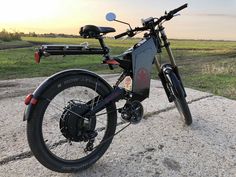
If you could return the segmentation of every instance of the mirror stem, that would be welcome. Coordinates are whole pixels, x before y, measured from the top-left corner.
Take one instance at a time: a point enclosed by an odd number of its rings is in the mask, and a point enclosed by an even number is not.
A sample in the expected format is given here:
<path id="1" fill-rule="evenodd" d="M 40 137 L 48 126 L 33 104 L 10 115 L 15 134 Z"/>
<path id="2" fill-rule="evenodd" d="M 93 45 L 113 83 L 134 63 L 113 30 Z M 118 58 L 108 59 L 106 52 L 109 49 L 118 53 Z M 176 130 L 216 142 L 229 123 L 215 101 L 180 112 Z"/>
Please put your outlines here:
<path id="1" fill-rule="evenodd" d="M 132 30 L 132 29 L 129 23 L 128 23 L 118 20 L 115 19 L 114 21 L 122 23 L 128 25 L 131 30 Z"/>

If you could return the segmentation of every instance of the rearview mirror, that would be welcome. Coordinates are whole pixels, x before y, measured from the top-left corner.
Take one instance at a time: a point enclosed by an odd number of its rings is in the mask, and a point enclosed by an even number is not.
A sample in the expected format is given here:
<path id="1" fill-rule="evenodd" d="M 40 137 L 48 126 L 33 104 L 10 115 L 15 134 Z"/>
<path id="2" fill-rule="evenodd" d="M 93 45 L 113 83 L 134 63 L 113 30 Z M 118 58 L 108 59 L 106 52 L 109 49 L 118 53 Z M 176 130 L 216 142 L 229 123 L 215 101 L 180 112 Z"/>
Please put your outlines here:
<path id="1" fill-rule="evenodd" d="M 106 14 L 106 20 L 109 21 L 114 21 L 116 19 L 116 15 L 112 12 L 110 12 Z"/>

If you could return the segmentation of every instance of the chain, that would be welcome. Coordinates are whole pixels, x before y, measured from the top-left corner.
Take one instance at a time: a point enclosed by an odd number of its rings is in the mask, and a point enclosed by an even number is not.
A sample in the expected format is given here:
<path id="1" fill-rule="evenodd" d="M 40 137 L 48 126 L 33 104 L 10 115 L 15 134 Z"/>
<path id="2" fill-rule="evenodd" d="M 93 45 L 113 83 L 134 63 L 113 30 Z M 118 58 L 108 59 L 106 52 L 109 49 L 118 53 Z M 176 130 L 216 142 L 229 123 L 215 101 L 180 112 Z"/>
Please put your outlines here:
<path id="1" fill-rule="evenodd" d="M 128 124 L 118 131 L 113 135 L 109 137 L 105 140 L 103 141 L 99 144 L 92 148 L 94 149 L 102 145 L 111 139 L 124 130 L 132 123 L 128 123 Z"/>

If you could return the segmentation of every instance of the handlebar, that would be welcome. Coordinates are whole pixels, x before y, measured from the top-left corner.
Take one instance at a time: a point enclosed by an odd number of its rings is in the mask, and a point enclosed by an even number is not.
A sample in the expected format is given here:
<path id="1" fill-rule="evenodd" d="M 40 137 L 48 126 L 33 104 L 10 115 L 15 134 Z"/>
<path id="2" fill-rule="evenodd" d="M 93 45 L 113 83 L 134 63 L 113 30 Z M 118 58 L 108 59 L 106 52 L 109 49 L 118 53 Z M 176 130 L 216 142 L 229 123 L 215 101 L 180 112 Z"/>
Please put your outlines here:
<path id="1" fill-rule="evenodd" d="M 120 38 L 124 36 L 128 35 L 128 31 L 126 32 L 124 32 L 113 37 L 116 39 Z"/>
<path id="2" fill-rule="evenodd" d="M 173 14 L 173 15 L 182 10 L 188 6 L 187 2 L 186 4 L 183 5 L 169 12 L 169 13 Z"/>
<path id="3" fill-rule="evenodd" d="M 182 10 L 188 6 L 187 2 L 186 4 L 183 5 L 173 10 L 172 10 L 168 13 L 163 16 L 162 16 L 155 22 L 155 26 L 156 25 L 160 24 L 163 20 L 167 20 L 167 21 L 173 18 L 176 13 Z"/>
<path id="4" fill-rule="evenodd" d="M 123 33 L 119 34 L 113 37 L 116 39 L 117 39 L 124 36 L 129 35 L 127 36 L 132 37 L 136 35 L 136 33 L 135 32 L 147 30 L 149 28 L 145 27 L 136 27 L 136 28 L 129 30 Z"/>
<path id="5" fill-rule="evenodd" d="M 163 16 L 160 17 L 157 21 L 153 23 L 154 26 L 159 25 L 163 20 L 167 20 L 167 21 L 173 18 L 176 13 L 182 10 L 188 6 L 188 5 L 186 2 L 185 4 L 177 8 L 170 11 Z M 136 33 L 134 32 L 140 31 L 144 31 L 149 29 L 151 28 L 145 27 L 137 27 L 134 29 L 132 29 L 126 32 L 124 32 L 113 37 L 116 39 L 120 38 L 127 35 L 130 37 L 133 37 Z"/>
<path id="6" fill-rule="evenodd" d="M 115 36 L 113 37 L 116 39 L 120 38 L 127 35 L 130 37 L 132 37 L 136 35 L 135 31 L 136 32 L 140 31 L 144 31 L 148 29 L 147 27 L 137 27 L 131 30 L 129 30 L 127 31 L 122 33 Z"/>

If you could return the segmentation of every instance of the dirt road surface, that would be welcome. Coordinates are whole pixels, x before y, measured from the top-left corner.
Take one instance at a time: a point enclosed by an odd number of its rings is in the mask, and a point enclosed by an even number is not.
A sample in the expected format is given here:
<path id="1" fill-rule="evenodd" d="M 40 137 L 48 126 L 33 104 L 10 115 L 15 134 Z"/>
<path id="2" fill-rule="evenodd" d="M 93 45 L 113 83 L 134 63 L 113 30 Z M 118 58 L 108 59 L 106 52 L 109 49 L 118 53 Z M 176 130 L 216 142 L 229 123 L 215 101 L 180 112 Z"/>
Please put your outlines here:
<path id="1" fill-rule="evenodd" d="M 115 137 L 110 147 L 103 157 L 94 165 L 90 168 L 84 171 L 72 174 L 62 174 L 51 171 L 42 166 L 32 155 L 27 143 L 26 132 L 26 122 L 22 122 L 23 112 L 25 107 L 24 103 L 24 99 L 27 93 L 31 92 L 46 78 L 34 78 L 32 79 L 24 79 L 0 81 L 0 106 L 1 110 L 0 123 L 0 177 L 26 177 L 30 176 L 41 177 L 53 176 L 64 177 L 91 177 L 104 176 L 120 177 L 127 176 L 131 177 L 136 176 L 150 177 L 152 176 L 171 177 L 175 176 L 184 177 L 192 176 L 201 177 L 205 176 L 218 177 L 236 177 L 236 101 L 206 93 L 190 89 L 186 89 L 188 95 L 187 100 L 193 116 L 193 124 L 188 127 L 183 124 L 178 113 L 173 104 L 168 103 L 163 89 L 159 81 L 152 80 L 150 98 L 144 101 L 145 118 L 139 124 L 130 126 Z M 102 76 L 112 84 L 117 75 Z M 119 125 L 116 130 L 121 129 L 123 125 Z"/>

